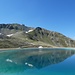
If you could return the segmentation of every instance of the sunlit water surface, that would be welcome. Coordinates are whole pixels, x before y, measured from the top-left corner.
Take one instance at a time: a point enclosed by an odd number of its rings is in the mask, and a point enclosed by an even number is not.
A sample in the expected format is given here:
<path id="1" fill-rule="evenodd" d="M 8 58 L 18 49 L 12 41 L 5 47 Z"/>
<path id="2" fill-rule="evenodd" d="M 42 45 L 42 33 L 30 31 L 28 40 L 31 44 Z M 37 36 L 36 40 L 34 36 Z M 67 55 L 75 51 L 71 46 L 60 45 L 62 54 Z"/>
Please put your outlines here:
<path id="1" fill-rule="evenodd" d="M 5 51 L 7 50 L 0 51 L 0 75 L 75 75 L 75 50 L 69 49 L 47 49 L 49 48 L 45 49 L 37 49 L 33 48 L 35 49 L 25 49 L 13 50 L 9 50 Z"/>

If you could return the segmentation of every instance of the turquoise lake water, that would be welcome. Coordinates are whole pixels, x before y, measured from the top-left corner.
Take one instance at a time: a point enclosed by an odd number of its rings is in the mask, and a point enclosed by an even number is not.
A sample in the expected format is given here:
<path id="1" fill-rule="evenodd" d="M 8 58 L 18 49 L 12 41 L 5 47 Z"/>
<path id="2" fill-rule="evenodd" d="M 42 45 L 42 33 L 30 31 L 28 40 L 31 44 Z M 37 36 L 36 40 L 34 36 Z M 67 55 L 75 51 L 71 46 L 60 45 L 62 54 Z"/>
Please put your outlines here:
<path id="1" fill-rule="evenodd" d="M 45 49 L 38 49 L 32 48 L 34 49 L 25 49 L 13 50 L 9 50 L 5 51 L 7 50 L 0 51 L 0 75 L 75 75 L 75 50 L 69 49 L 47 49 L 49 48 Z"/>

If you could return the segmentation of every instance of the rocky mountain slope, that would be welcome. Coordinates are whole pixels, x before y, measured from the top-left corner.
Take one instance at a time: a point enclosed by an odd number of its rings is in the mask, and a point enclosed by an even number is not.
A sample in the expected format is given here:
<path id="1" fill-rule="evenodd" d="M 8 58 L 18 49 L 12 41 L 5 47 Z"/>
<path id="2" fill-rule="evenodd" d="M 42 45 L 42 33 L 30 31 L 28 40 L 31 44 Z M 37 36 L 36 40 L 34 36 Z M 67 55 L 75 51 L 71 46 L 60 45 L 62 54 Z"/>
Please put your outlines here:
<path id="1" fill-rule="evenodd" d="M 38 27 L 36 28 L 28 27 L 24 25 L 16 24 L 17 23 L 13 24 L 0 24 L 0 48 L 11 48 L 26 47 L 37 47 L 41 46 L 46 47 L 75 47 L 75 40 L 73 40 L 67 37 L 62 34 L 57 32 L 51 31 Z"/>

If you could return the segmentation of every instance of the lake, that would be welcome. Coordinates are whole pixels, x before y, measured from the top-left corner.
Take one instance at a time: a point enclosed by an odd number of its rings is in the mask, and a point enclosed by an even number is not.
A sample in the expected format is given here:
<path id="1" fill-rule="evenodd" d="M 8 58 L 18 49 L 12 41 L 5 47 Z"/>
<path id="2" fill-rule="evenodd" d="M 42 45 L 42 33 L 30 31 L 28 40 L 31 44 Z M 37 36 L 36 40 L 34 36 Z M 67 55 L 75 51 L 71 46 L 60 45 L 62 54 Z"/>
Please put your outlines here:
<path id="1" fill-rule="evenodd" d="M 51 49 L 53 48 L 41 48 L 43 49 L 33 48 L 31 49 L 29 48 L 25 49 L 21 49 L 11 50 L 1 50 L 0 53 L 0 75 L 75 75 L 75 51 L 74 49 L 64 48 L 59 48 L 53 49 L 55 48 Z"/>

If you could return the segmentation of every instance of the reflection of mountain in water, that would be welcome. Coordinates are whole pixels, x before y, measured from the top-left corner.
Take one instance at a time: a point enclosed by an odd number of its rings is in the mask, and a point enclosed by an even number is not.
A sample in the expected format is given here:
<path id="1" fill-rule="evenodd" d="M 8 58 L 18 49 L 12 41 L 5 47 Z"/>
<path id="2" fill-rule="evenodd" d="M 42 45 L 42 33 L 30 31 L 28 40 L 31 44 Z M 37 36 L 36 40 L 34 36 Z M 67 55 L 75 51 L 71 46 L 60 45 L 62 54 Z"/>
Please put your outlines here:
<path id="1" fill-rule="evenodd" d="M 19 72 L 23 71 L 27 69 L 34 68 L 40 69 L 45 67 L 49 65 L 55 64 L 63 61 L 67 58 L 74 54 L 75 54 L 75 51 L 73 50 L 42 50 L 44 51 L 40 50 L 42 51 L 36 50 L 27 50 L 29 51 L 25 50 L 20 50 L 16 51 L 1 51 L 0 54 L 0 73 L 3 72 L 10 72 L 8 71 L 13 72 Z"/>
<path id="2" fill-rule="evenodd" d="M 55 64 L 61 62 L 73 54 L 70 54 L 73 52 L 67 51 L 50 51 L 50 52 L 39 55 L 40 54 L 36 55 L 30 56 L 27 58 L 27 62 L 32 64 L 37 68 L 39 69 L 45 67 L 49 65 Z"/>

